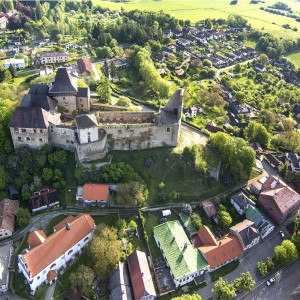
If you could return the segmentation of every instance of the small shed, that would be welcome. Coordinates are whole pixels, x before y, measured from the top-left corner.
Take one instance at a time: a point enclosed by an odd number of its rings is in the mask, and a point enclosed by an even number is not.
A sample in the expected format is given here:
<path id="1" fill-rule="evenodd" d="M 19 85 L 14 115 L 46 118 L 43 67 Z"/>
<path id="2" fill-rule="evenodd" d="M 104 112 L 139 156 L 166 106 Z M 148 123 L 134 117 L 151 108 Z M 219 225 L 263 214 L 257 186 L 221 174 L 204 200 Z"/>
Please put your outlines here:
<path id="1" fill-rule="evenodd" d="M 171 211 L 169 210 L 163 210 L 162 213 L 163 217 L 166 217 L 171 215 Z"/>

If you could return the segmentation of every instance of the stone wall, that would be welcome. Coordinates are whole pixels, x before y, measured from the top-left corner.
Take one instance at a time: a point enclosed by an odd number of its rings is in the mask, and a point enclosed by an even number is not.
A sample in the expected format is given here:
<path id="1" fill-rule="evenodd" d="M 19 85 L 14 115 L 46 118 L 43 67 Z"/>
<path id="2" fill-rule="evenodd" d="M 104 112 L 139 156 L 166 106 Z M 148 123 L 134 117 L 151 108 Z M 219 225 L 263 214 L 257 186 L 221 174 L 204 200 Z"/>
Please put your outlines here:
<path id="1" fill-rule="evenodd" d="M 75 131 L 75 127 L 64 126 L 60 125 L 59 126 L 51 125 L 49 128 L 49 141 L 51 146 L 54 147 L 61 148 L 67 150 L 74 151 L 75 149 L 76 138 Z"/>
<path id="2" fill-rule="evenodd" d="M 66 110 L 64 113 L 68 115 L 72 115 L 73 111 L 77 109 L 76 102 L 76 95 L 60 95 L 56 96 L 54 93 L 53 97 L 58 101 L 58 105 L 61 106 L 63 106 Z"/>
<path id="3" fill-rule="evenodd" d="M 155 116 L 156 116 L 154 112 L 99 112 L 98 114 L 97 112 L 98 123 L 101 124 L 134 124 L 153 123 L 155 120 Z"/>
<path id="4" fill-rule="evenodd" d="M 89 112 L 91 107 L 90 106 L 90 101 L 88 97 L 76 97 L 76 105 L 78 110 L 81 111 Z"/>

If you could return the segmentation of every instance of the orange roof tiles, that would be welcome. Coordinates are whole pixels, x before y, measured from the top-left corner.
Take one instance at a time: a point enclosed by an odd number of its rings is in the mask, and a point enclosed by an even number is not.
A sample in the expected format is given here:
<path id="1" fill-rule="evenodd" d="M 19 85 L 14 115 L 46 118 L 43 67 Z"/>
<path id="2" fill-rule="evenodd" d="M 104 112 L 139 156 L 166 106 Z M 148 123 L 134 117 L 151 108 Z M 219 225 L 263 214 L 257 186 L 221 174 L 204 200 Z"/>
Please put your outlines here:
<path id="1" fill-rule="evenodd" d="M 75 217 L 71 215 L 69 216 L 53 227 L 54 232 L 58 231 L 59 230 L 64 227 L 65 227 L 66 223 L 68 222 L 68 223 L 72 222 L 75 218 Z"/>
<path id="2" fill-rule="evenodd" d="M 25 260 L 32 277 L 38 274 L 77 243 L 94 230 L 94 221 L 90 215 L 80 214 L 70 223 L 70 230 L 67 230 L 65 227 L 52 234 L 44 240 L 44 242 L 30 250 L 28 253 L 24 254 L 24 260 Z"/>
<path id="3" fill-rule="evenodd" d="M 47 278 L 49 282 L 50 282 L 57 277 L 57 275 L 55 271 L 54 270 L 50 270 L 47 274 Z"/>
<path id="4" fill-rule="evenodd" d="M 31 249 L 43 243 L 47 237 L 43 230 L 37 230 L 35 231 L 34 231 L 29 234 L 27 242 L 29 246 Z"/>
<path id="5" fill-rule="evenodd" d="M 198 231 L 198 235 L 201 240 L 205 245 L 199 247 L 198 249 L 202 252 L 211 268 L 212 269 L 221 265 L 235 258 L 241 254 L 243 250 L 241 245 L 237 237 L 231 234 L 229 234 L 217 240 L 215 238 L 211 232 L 207 227 L 203 225 Z"/>
<path id="6" fill-rule="evenodd" d="M 88 183 L 84 185 L 83 190 L 83 200 L 98 201 L 108 201 L 109 189 L 109 184 L 96 184 Z"/>
<path id="7" fill-rule="evenodd" d="M 0 202 L 0 229 L 4 229 L 9 230 L 12 232 L 14 231 L 14 227 L 15 217 L 16 217 L 19 206 L 19 202 L 20 201 L 16 200 L 5 199 Z"/>

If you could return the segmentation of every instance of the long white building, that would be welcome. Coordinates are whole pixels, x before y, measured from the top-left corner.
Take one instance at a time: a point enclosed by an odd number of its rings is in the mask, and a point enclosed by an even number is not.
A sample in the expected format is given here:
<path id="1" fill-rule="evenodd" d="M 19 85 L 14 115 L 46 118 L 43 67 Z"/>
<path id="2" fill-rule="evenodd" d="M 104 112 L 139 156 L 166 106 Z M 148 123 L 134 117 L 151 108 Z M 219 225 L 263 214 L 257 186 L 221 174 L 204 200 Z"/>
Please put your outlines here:
<path id="1" fill-rule="evenodd" d="M 61 221 L 60 226 L 56 226 L 56 231 L 48 237 L 45 234 L 42 230 L 34 231 L 30 233 L 28 240 L 29 250 L 24 250 L 21 255 L 18 256 L 18 271 L 23 274 L 30 287 L 32 296 L 40 285 L 45 284 L 51 284 L 55 282 L 62 270 L 66 268 L 67 264 L 75 260 L 75 256 L 81 254 L 83 246 L 84 248 L 92 238 L 95 226 L 94 221 L 90 215 L 81 214 L 71 220 L 68 224 L 67 220 Z"/>

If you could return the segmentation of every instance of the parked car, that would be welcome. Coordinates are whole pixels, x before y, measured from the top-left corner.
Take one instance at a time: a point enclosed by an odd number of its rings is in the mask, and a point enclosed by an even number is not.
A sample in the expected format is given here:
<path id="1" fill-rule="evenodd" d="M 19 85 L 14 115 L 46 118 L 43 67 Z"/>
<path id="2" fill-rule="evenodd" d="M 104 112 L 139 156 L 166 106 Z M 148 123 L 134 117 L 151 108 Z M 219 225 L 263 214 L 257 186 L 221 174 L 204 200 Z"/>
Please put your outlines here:
<path id="1" fill-rule="evenodd" d="M 274 281 L 276 281 L 274 277 L 270 278 L 266 283 L 267 286 L 270 286 L 276 282 Z"/>
<path id="2" fill-rule="evenodd" d="M 161 218 L 158 220 L 160 224 L 166 222 L 167 222 L 167 218 Z"/>
<path id="3" fill-rule="evenodd" d="M 279 231 L 279 232 L 281 239 L 285 239 L 285 235 L 283 231 Z"/>

